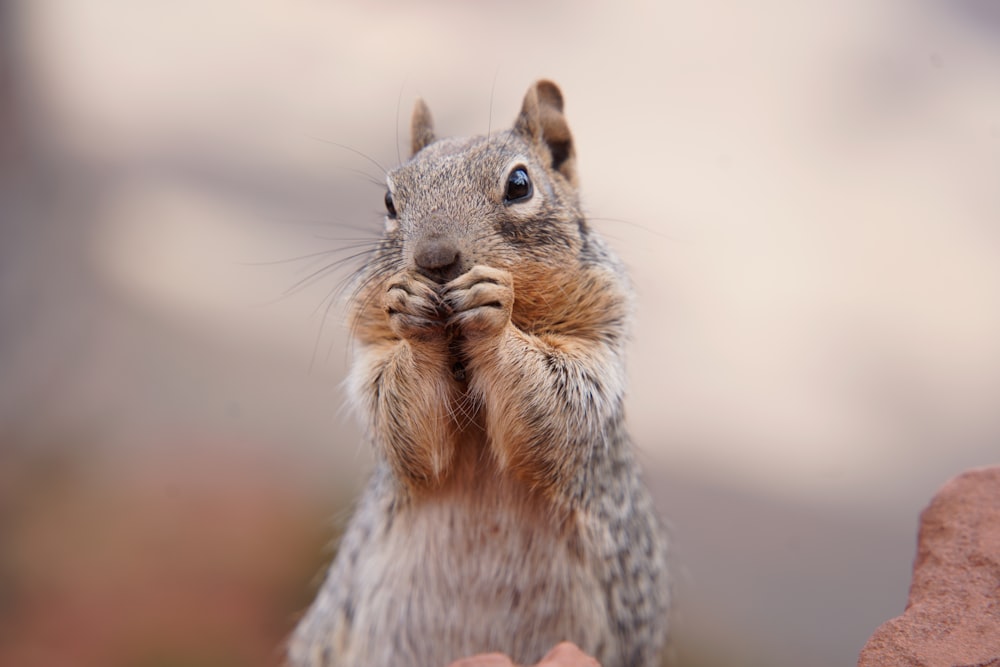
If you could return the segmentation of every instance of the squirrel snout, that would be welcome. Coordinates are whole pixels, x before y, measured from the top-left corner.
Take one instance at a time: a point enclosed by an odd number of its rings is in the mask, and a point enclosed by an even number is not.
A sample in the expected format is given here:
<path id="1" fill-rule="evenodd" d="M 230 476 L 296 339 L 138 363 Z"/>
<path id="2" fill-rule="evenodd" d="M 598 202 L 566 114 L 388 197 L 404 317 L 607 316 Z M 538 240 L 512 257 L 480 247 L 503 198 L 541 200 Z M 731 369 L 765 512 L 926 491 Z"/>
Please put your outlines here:
<path id="1" fill-rule="evenodd" d="M 416 244 L 414 252 L 414 261 L 419 271 L 426 276 L 438 282 L 446 282 L 461 274 L 460 250 L 452 238 L 440 234 L 430 234 L 419 239 Z"/>

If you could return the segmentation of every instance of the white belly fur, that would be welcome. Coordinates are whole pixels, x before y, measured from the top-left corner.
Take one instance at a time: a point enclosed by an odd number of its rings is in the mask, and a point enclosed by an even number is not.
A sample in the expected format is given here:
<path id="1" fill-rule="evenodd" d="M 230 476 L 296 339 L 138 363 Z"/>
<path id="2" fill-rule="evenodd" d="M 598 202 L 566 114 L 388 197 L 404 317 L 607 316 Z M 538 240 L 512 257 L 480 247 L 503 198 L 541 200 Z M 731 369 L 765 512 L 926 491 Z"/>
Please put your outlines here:
<path id="1" fill-rule="evenodd" d="M 398 510 L 387 531 L 371 535 L 356 564 L 352 579 L 366 594 L 358 602 L 348 635 L 344 665 L 398 666 L 403 655 L 415 667 L 443 667 L 453 660 L 480 652 L 503 651 L 520 664 L 534 664 L 559 641 L 571 639 L 592 655 L 611 635 L 603 594 L 584 548 L 573 548 L 580 538 L 568 538 L 566 533 L 582 529 L 574 519 L 558 520 L 536 500 L 526 500 L 526 490 L 515 483 L 498 481 L 494 473 L 420 500 Z"/>

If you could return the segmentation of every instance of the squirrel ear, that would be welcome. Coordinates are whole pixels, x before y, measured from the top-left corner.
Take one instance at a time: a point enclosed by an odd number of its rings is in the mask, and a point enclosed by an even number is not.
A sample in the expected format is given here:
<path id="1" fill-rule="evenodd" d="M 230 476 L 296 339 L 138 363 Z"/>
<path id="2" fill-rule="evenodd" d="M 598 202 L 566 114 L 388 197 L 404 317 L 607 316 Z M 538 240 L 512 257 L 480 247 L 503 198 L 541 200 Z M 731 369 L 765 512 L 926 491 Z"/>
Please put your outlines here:
<path id="1" fill-rule="evenodd" d="M 433 119 L 429 109 L 422 99 L 418 98 L 415 103 L 411 121 L 411 154 L 415 154 L 435 140 L 433 125 Z"/>
<path id="2" fill-rule="evenodd" d="M 527 92 L 519 115 L 515 122 L 514 131 L 530 142 L 546 151 L 551 158 L 551 168 L 561 173 L 571 184 L 576 185 L 575 153 L 571 132 L 563 112 L 564 105 L 562 94 L 556 84 L 547 80 L 538 80 Z"/>

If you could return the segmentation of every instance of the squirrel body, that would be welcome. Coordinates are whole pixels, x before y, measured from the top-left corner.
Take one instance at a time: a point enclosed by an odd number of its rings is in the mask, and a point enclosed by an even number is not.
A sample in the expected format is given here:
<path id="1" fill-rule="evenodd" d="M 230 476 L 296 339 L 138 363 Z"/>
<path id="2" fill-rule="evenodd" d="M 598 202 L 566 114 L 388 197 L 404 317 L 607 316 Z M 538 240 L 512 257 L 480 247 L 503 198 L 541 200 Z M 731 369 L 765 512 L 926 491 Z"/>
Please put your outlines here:
<path id="1" fill-rule="evenodd" d="M 294 667 L 441 667 L 470 654 L 498 651 L 520 664 L 534 664 L 558 642 L 571 640 L 607 667 L 654 667 L 666 640 L 668 593 L 665 538 L 639 474 L 624 423 L 624 346 L 630 318 L 631 293 L 623 268 L 586 221 L 579 204 L 574 148 L 558 87 L 542 80 L 529 89 L 513 129 L 495 136 L 436 140 L 429 110 L 418 100 L 411 127 L 413 158 L 388 174 L 386 232 L 360 275 L 350 307 L 356 349 L 349 385 L 376 451 L 376 466 L 317 598 L 296 629 L 288 649 Z"/>

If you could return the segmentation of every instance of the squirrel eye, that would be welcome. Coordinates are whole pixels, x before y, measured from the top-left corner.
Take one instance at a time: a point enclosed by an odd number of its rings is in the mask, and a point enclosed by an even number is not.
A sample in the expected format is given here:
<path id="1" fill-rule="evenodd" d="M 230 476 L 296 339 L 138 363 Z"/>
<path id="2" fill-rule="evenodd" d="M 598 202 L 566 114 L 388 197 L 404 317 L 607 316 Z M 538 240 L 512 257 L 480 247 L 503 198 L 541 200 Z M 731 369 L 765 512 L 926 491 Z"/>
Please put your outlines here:
<path id="1" fill-rule="evenodd" d="M 520 202 L 529 199 L 533 193 L 533 187 L 527 171 L 524 167 L 516 167 L 508 176 L 504 201 L 506 203 Z"/>
<path id="2" fill-rule="evenodd" d="M 397 217 L 397 213 L 392 196 L 391 192 L 387 191 L 384 200 L 387 213 L 389 217 L 394 219 Z"/>

